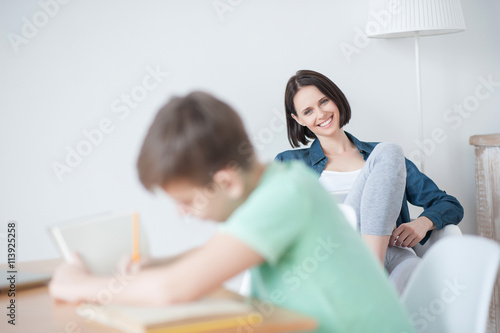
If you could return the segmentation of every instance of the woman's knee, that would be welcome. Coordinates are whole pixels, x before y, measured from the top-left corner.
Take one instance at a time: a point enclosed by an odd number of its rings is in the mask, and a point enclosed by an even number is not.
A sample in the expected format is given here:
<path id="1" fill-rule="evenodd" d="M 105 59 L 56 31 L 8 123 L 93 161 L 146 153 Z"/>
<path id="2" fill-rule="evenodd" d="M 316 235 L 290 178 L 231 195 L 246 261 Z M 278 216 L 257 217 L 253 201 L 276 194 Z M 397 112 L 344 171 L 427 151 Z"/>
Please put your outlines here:
<path id="1" fill-rule="evenodd" d="M 394 143 L 379 143 L 374 149 L 371 154 L 378 159 L 386 159 L 405 168 L 406 168 L 404 164 L 405 162 L 404 152 L 400 146 Z"/>
<path id="2" fill-rule="evenodd" d="M 383 142 L 376 145 L 372 153 L 377 153 L 377 151 L 382 154 L 385 155 L 390 155 L 396 157 L 404 158 L 404 153 L 402 149 L 399 145 L 394 143 Z"/>

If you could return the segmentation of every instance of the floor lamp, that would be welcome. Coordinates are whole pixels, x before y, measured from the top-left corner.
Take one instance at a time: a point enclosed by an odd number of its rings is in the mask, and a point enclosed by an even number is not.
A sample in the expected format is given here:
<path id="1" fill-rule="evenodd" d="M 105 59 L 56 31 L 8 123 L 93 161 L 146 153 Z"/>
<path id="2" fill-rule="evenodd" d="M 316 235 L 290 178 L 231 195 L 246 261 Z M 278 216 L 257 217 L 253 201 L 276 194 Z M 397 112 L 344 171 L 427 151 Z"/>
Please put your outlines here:
<path id="1" fill-rule="evenodd" d="M 370 6 L 369 19 L 366 26 L 366 32 L 368 37 L 373 38 L 395 38 L 414 37 L 415 43 L 416 72 L 418 119 L 418 139 L 420 144 L 419 151 L 420 162 L 419 168 L 423 173 L 425 169 L 423 145 L 424 141 L 423 115 L 422 106 L 422 99 L 420 75 L 420 56 L 419 37 L 451 33 L 460 32 L 465 30 L 465 26 L 460 0 L 370 0 Z"/>

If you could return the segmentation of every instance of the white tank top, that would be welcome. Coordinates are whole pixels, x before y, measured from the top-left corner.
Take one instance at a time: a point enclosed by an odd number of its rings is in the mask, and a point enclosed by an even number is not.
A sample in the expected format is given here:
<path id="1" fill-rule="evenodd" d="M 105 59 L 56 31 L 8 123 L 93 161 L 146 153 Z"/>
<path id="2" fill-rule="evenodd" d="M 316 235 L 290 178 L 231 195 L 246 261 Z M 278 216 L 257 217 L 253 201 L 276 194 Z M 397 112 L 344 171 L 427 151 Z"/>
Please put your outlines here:
<path id="1" fill-rule="evenodd" d="M 353 171 L 345 172 L 324 170 L 321 174 L 319 180 L 320 184 L 335 198 L 338 203 L 343 203 L 348 193 L 352 187 L 355 181 L 361 170 L 361 169 Z"/>

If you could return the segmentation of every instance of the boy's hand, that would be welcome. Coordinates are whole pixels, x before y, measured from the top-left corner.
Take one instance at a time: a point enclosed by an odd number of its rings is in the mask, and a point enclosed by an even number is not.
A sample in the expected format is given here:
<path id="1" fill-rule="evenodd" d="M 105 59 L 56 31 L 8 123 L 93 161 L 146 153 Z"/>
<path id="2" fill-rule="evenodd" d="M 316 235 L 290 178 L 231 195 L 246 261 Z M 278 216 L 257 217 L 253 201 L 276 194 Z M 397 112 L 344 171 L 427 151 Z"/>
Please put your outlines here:
<path id="1" fill-rule="evenodd" d="M 428 231 L 434 229 L 435 227 L 434 223 L 426 217 L 422 216 L 413 221 L 405 223 L 402 223 L 399 227 L 394 230 L 389 241 L 389 246 L 413 247 L 423 239 Z"/>
<path id="2" fill-rule="evenodd" d="M 121 274 L 126 275 L 135 275 L 142 268 L 149 266 L 153 264 L 152 258 L 143 256 L 137 262 L 133 261 L 132 256 L 130 255 L 124 255 L 119 261 L 117 265 L 117 269 Z"/>
<path id="3" fill-rule="evenodd" d="M 139 261 L 135 262 L 132 259 L 132 255 L 126 255 L 122 257 L 119 261 L 117 265 L 117 269 L 121 274 L 128 275 L 134 275 L 142 269 L 147 268 L 158 266 L 162 266 L 170 264 L 184 256 L 190 253 L 194 253 L 196 251 L 200 248 L 194 248 L 183 253 L 179 255 L 166 257 L 157 257 L 141 256 Z"/>
<path id="4" fill-rule="evenodd" d="M 74 262 L 70 264 L 65 262 L 60 265 L 55 271 L 49 285 L 49 293 L 53 298 L 69 302 L 77 302 L 82 300 L 78 292 L 81 288 L 85 280 L 89 278 L 90 274 L 81 259 L 75 252 L 74 257 Z"/>

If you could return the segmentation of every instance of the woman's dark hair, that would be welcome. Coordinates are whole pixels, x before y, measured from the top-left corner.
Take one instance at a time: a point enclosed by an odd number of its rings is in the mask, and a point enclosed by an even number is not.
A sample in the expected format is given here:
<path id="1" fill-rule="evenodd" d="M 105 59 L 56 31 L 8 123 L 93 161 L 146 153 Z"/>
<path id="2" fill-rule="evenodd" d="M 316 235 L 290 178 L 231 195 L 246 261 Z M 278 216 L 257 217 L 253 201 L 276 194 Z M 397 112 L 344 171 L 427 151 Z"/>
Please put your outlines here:
<path id="1" fill-rule="evenodd" d="M 301 143 L 305 145 L 311 140 L 315 139 L 316 135 L 306 127 L 300 125 L 292 118 L 292 114 L 297 116 L 293 100 L 296 94 L 302 87 L 309 86 L 314 86 L 324 94 L 328 98 L 335 103 L 339 110 L 340 116 L 339 123 L 340 129 L 349 122 L 351 115 L 350 105 L 342 91 L 327 77 L 317 72 L 309 70 L 299 70 L 296 74 L 290 78 L 287 84 L 285 94 L 285 107 L 288 139 L 292 147 L 299 147 Z"/>

